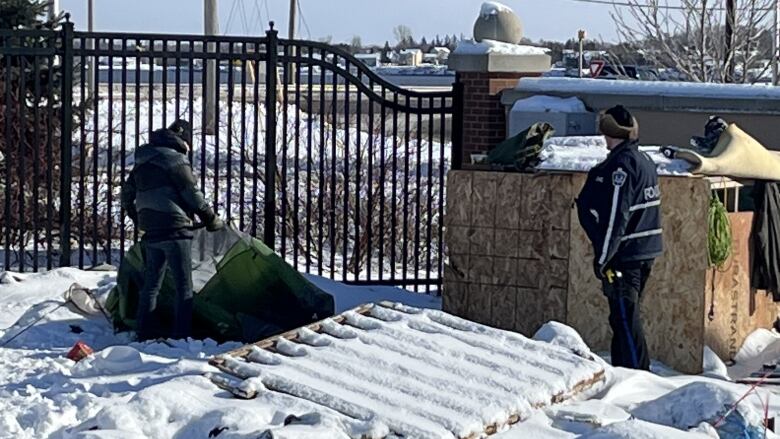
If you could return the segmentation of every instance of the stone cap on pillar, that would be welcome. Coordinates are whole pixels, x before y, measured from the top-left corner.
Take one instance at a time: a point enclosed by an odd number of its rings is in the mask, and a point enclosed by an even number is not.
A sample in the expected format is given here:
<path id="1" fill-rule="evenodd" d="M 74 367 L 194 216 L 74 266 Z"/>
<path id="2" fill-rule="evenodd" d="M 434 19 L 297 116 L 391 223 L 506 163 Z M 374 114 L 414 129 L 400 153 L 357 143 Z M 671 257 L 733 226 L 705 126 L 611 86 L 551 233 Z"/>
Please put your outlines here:
<path id="1" fill-rule="evenodd" d="M 448 69 L 458 72 L 495 72 L 539 74 L 549 71 L 552 65 L 551 58 L 545 49 L 533 46 L 520 45 L 488 40 L 484 40 L 480 42 L 468 41 L 462 41 L 448 59 Z"/>

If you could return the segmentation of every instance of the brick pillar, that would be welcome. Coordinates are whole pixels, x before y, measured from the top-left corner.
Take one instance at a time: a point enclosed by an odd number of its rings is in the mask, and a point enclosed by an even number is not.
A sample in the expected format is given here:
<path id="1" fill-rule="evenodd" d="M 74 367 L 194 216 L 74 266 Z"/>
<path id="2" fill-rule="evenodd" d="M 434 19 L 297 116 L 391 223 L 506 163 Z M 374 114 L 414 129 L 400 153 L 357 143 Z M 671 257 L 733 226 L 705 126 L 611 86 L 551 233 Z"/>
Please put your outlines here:
<path id="1" fill-rule="evenodd" d="M 471 163 L 471 153 L 485 153 L 506 138 L 507 122 L 507 111 L 500 101 L 501 91 L 515 87 L 519 79 L 523 77 L 538 77 L 540 73 L 459 71 L 457 77 L 464 87 L 463 144 L 463 163 L 467 165 Z"/>
<path id="2" fill-rule="evenodd" d="M 456 50 L 448 59 L 449 68 L 457 73 L 457 79 L 463 86 L 463 115 L 462 119 L 463 149 L 462 162 L 465 168 L 471 163 L 471 153 L 486 153 L 506 138 L 507 118 L 506 110 L 500 101 L 501 92 L 506 89 L 515 87 L 519 79 L 525 77 L 537 77 L 550 69 L 551 64 L 550 55 L 540 53 L 524 54 L 464 51 L 460 53 Z"/>

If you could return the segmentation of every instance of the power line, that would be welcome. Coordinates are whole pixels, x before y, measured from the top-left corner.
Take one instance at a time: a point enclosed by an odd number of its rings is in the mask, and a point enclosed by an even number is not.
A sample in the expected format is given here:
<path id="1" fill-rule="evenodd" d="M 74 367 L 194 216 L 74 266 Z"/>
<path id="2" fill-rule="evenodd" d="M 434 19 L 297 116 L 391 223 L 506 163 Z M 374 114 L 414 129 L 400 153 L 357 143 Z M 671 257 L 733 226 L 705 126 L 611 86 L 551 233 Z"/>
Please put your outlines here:
<path id="1" fill-rule="evenodd" d="M 692 9 L 691 7 L 668 5 L 647 5 L 609 0 L 567 0 L 573 2 L 604 5 L 616 7 L 623 7 L 638 8 L 651 9 L 674 10 L 687 11 Z M 726 9 L 722 7 L 706 8 L 710 11 L 725 11 Z M 756 11 L 772 11 L 772 8 L 757 8 Z"/>
<path id="2" fill-rule="evenodd" d="M 299 21 L 299 26 L 300 26 L 302 22 L 303 27 L 306 29 L 308 39 L 311 39 L 311 33 L 307 22 L 305 18 L 301 7 L 300 0 L 296 0 L 298 9 Z"/>

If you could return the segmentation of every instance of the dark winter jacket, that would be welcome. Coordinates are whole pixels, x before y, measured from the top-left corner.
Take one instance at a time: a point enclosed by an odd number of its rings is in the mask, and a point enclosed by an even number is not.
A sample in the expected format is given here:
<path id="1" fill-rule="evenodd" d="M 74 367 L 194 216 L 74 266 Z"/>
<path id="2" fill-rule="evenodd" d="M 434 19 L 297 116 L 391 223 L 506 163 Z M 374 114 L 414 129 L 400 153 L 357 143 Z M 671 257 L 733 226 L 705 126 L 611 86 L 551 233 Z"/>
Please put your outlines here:
<path id="1" fill-rule="evenodd" d="M 593 244 L 596 257 L 595 266 L 600 273 L 604 273 L 606 269 L 628 262 L 652 260 L 663 252 L 660 204 L 661 200 L 656 166 L 649 156 L 639 150 L 636 141 L 626 141 L 612 150 L 604 161 L 592 168 L 588 175 L 586 182 L 577 200 L 578 215 L 581 224 Z"/>
<path id="2" fill-rule="evenodd" d="M 215 220 L 215 214 L 208 205 L 201 191 L 196 188 L 196 183 L 186 154 L 187 150 L 186 143 L 166 128 L 152 132 L 150 143 L 139 147 L 135 152 L 135 165 L 124 183 L 122 190 L 122 205 L 128 215 L 144 233 L 144 239 L 150 241 L 191 238 L 192 214 L 197 215 L 204 223 L 209 224 Z"/>

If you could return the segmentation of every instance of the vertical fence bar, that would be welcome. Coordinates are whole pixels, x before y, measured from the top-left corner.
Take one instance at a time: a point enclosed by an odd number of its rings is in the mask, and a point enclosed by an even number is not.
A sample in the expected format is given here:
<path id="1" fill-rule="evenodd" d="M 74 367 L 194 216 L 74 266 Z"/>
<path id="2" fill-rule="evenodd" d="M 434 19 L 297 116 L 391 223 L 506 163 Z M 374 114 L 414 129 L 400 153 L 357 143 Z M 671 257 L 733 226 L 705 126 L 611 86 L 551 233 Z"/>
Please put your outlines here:
<path id="1" fill-rule="evenodd" d="M 187 119 L 194 128 L 194 118 L 194 72 L 195 44 L 194 40 L 189 40 L 188 79 L 188 117 Z M 193 165 L 194 155 L 194 132 L 193 134 L 193 143 L 190 147 L 188 154 L 190 165 Z M 203 146 L 201 143 L 201 149 Z"/>
<path id="2" fill-rule="evenodd" d="M 331 174 L 330 201 L 330 228 L 329 232 L 330 236 L 330 275 L 331 279 L 335 279 L 336 232 L 336 187 L 337 181 L 336 177 L 337 169 L 337 136 L 338 114 L 338 78 L 336 73 L 338 69 L 338 57 L 334 54 L 332 58 L 331 74 L 332 78 L 331 121 Z"/>
<path id="3" fill-rule="evenodd" d="M 421 249 L 421 241 L 420 243 L 422 222 L 421 213 L 421 196 L 422 190 L 421 186 L 422 168 L 422 137 L 423 123 L 422 121 L 423 101 L 422 97 L 418 96 L 417 103 L 417 116 L 416 143 L 415 147 L 416 151 L 416 168 L 415 175 L 416 179 L 415 186 L 415 209 L 414 250 L 414 278 L 419 280 Z M 419 285 L 415 283 L 415 291 L 419 293 Z"/>
<path id="4" fill-rule="evenodd" d="M 398 146 L 398 93 L 394 91 L 393 95 L 392 140 L 393 145 L 392 156 L 392 190 L 391 194 L 392 198 L 390 215 L 391 219 L 391 237 L 390 241 L 391 249 L 390 261 L 391 267 L 391 271 L 390 280 L 396 280 L 397 246 L 397 212 L 398 208 L 397 191 L 397 184 L 398 162 L 397 158 Z"/>
<path id="5" fill-rule="evenodd" d="M 239 229 L 244 231 L 245 223 L 245 165 L 246 143 L 246 90 L 247 84 L 246 80 L 247 64 L 247 52 L 246 43 L 242 42 L 241 47 L 242 56 L 241 59 L 241 133 L 239 173 Z"/>
<path id="6" fill-rule="evenodd" d="M 294 186 L 293 219 L 293 234 L 294 238 L 293 245 L 293 253 L 294 269 L 298 269 L 300 222 L 298 212 L 299 214 L 300 185 L 299 187 L 300 177 L 300 133 L 301 123 L 300 119 L 301 71 L 302 64 L 300 59 L 302 48 L 296 46 L 293 51 L 296 60 L 294 61 L 295 91 L 295 116 L 294 139 Z"/>
<path id="7" fill-rule="evenodd" d="M 33 156 L 33 177 L 32 198 L 31 202 L 33 203 L 32 224 L 33 235 L 32 238 L 33 247 L 32 268 L 34 272 L 37 272 L 39 267 L 39 254 L 38 247 L 40 222 L 39 224 L 40 204 L 39 190 L 40 172 L 40 148 L 41 144 L 40 129 L 40 102 L 41 98 L 40 73 L 40 59 L 37 55 L 33 57 L 33 76 L 34 80 L 33 103 L 33 141 L 34 145 Z M 51 159 L 47 156 L 47 160 Z"/>
<path id="8" fill-rule="evenodd" d="M 286 260 L 287 256 L 287 226 L 288 204 L 287 192 L 288 152 L 288 116 L 289 94 L 288 85 L 290 80 L 289 75 L 289 43 L 283 44 L 283 52 L 284 58 L 282 62 L 282 140 L 281 151 L 282 155 L 281 164 L 281 252 L 282 258 Z"/>
<path id="9" fill-rule="evenodd" d="M 306 168 L 307 173 L 306 192 L 306 220 L 305 224 L 306 230 L 306 272 L 310 274 L 311 270 L 312 239 L 311 224 L 312 220 L 311 216 L 312 210 L 312 163 L 312 133 L 313 111 L 312 107 L 313 95 L 313 71 L 314 66 L 313 59 L 313 49 L 308 46 L 307 61 L 308 65 L 307 74 L 307 105 L 306 109 L 307 117 L 307 145 Z"/>
<path id="10" fill-rule="evenodd" d="M 234 46 L 234 42 L 228 42 L 227 76 L 227 106 L 226 159 L 226 176 L 227 180 L 226 185 L 226 205 L 225 209 L 228 220 L 232 220 L 232 176 L 233 136 L 233 107 L 234 89 L 233 66 Z M 219 111 L 215 111 L 215 115 L 219 120 Z"/>
<path id="11" fill-rule="evenodd" d="M 260 44 L 255 42 L 254 51 L 254 70 L 255 74 L 253 87 L 253 142 L 252 165 L 252 217 L 251 236 L 257 237 L 257 222 L 258 184 L 259 177 L 258 168 L 258 153 L 259 131 L 259 114 L 260 110 L 259 103 L 260 63 L 259 59 L 260 55 Z"/>
<path id="12" fill-rule="evenodd" d="M 325 94 L 326 70 L 323 63 L 319 65 L 320 70 L 319 83 L 319 173 L 318 220 L 318 275 L 323 276 L 324 242 L 324 224 L 325 220 L 324 211 L 325 185 L 326 176 L 325 173 L 326 140 L 325 133 L 325 125 L 326 121 L 325 112 Z M 326 53 L 324 49 L 320 49 L 320 62 L 324 62 Z"/>
<path id="13" fill-rule="evenodd" d="M 268 53 L 266 65 L 266 113 L 265 172 L 266 179 L 265 183 L 264 206 L 264 243 L 271 248 L 275 250 L 275 227 L 276 213 L 275 190 L 276 156 L 276 75 L 278 49 L 277 38 L 277 31 L 273 29 L 273 22 L 270 22 L 270 29 L 267 33 L 267 49 Z"/>
<path id="14" fill-rule="evenodd" d="M 444 263 L 444 241 L 443 237 L 444 219 L 445 177 L 446 179 L 445 156 L 445 152 L 446 114 L 446 98 L 441 98 L 441 105 L 442 111 L 440 115 L 439 154 L 439 189 L 438 208 L 439 220 L 437 225 L 438 233 L 438 278 L 439 282 L 443 282 Z M 441 290 L 438 292 L 441 294 Z"/>
<path id="15" fill-rule="evenodd" d="M 46 164 L 46 201 L 47 217 L 46 234 L 47 256 L 47 270 L 51 270 L 55 264 L 53 260 L 54 254 L 53 236 L 54 220 L 54 181 L 53 174 L 55 158 L 53 152 L 54 120 L 55 116 L 53 99 L 55 78 L 54 73 L 54 55 L 49 55 L 47 61 L 47 102 L 46 111 L 47 117 Z M 53 47 L 57 45 L 56 37 L 49 39 L 49 44 Z"/>
<path id="16" fill-rule="evenodd" d="M 140 111 L 141 103 L 141 72 L 140 68 L 141 60 L 140 52 L 136 48 L 135 67 L 135 124 L 135 138 L 134 147 L 136 151 L 140 145 L 140 127 L 141 115 Z M 133 241 L 135 244 L 138 240 L 138 224 L 134 222 L 133 225 Z M 140 43 L 140 41 L 136 39 L 134 42 L 137 47 Z"/>
<path id="17" fill-rule="evenodd" d="M 148 114 L 147 140 L 149 140 L 152 132 L 157 128 L 163 128 L 154 126 L 154 54 L 153 56 L 154 48 L 154 40 L 149 38 L 149 49 L 150 53 L 148 57 L 149 61 L 148 80 L 148 104 L 149 102 Z"/>
<path id="18" fill-rule="evenodd" d="M 71 217 L 71 192 L 72 162 L 72 109 L 73 75 L 73 23 L 67 22 L 62 25 L 63 34 L 62 79 L 61 102 L 62 109 L 61 134 L 61 151 L 62 165 L 60 171 L 60 223 L 61 227 L 60 234 L 60 266 L 70 266 L 71 258 L 70 227 Z"/>
<path id="19" fill-rule="evenodd" d="M 201 90 L 202 94 L 201 101 L 201 139 L 200 162 L 200 190 L 206 195 L 205 189 L 207 174 L 206 160 L 207 142 L 208 110 L 207 105 L 209 99 L 207 99 L 207 93 L 209 81 L 208 75 L 207 60 L 208 44 L 204 41 L 201 46 L 202 54 L 202 60 L 201 73 L 202 85 Z"/>
<path id="20" fill-rule="evenodd" d="M 181 97 L 181 40 L 177 38 L 175 42 L 175 55 L 174 59 L 175 63 L 175 75 L 174 79 L 175 83 L 174 98 L 175 99 L 174 106 L 174 120 L 175 120 L 181 117 L 180 101 Z M 192 124 L 192 119 L 187 120 Z M 190 145 L 190 152 L 192 148 L 192 145 Z M 167 69 L 166 71 L 166 77 L 167 75 Z"/>
<path id="21" fill-rule="evenodd" d="M 214 94 L 215 94 L 214 101 L 214 169 L 213 208 L 214 212 L 219 214 L 219 195 L 221 192 L 221 188 L 219 179 L 220 171 L 219 161 L 220 157 L 220 104 L 221 96 L 220 89 L 221 73 L 220 69 L 221 63 L 221 51 L 222 41 L 217 41 L 214 46 L 215 48 L 215 63 Z"/>
<path id="22" fill-rule="evenodd" d="M 402 251 L 402 279 L 406 282 L 408 275 L 408 250 L 409 232 L 408 225 L 409 217 L 409 197 L 410 159 L 410 120 L 411 114 L 410 110 L 411 104 L 410 95 L 405 95 L 404 144 L 404 160 L 403 209 L 402 228 L 403 232 Z"/>
<path id="23" fill-rule="evenodd" d="M 6 180 L 4 199 L 4 215 L 5 221 L 4 232 L 4 267 L 5 271 L 11 270 L 11 253 L 13 245 L 11 233 L 13 216 L 11 199 L 12 165 L 5 166 L 6 176 Z M 12 56 L 6 54 L 5 59 L 6 63 L 4 83 L 5 101 L 4 130 L 6 139 L 11 139 L 11 121 L 13 114 L 11 86 L 12 80 Z M 10 48 L 12 36 L 6 36 L 4 42 L 6 48 Z M 6 145 L 9 157 L 12 145 L 8 141 Z"/>
<path id="24" fill-rule="evenodd" d="M 97 54 L 100 49 L 101 40 L 96 38 L 95 45 L 94 60 L 91 64 L 95 66 L 95 70 L 91 74 L 93 75 L 95 87 L 93 94 L 93 127 L 92 164 L 92 228 L 92 252 L 91 267 L 97 266 L 98 257 L 99 228 L 99 175 L 100 129 L 100 109 L 99 105 L 100 99 L 99 74 L 99 57 Z"/>
<path id="25" fill-rule="evenodd" d="M 430 294 L 431 269 L 433 244 L 432 227 L 433 226 L 432 219 L 434 214 L 433 209 L 433 147 L 434 125 L 434 97 L 428 99 L 428 165 L 426 179 L 427 177 L 427 208 L 426 213 L 427 220 L 426 247 L 426 293 Z"/>
<path id="26" fill-rule="evenodd" d="M 86 171 L 86 156 L 87 152 L 86 145 L 87 141 L 86 124 L 88 100 L 87 85 L 88 79 L 87 75 L 93 73 L 87 71 L 86 38 L 82 37 L 80 41 L 81 56 L 80 83 L 80 120 L 79 170 L 78 211 L 78 263 L 79 268 L 84 269 L 85 251 L 86 213 L 86 186 L 87 182 Z"/>
<path id="27" fill-rule="evenodd" d="M 380 117 L 381 125 L 380 129 L 379 184 L 379 224 L 378 263 L 379 267 L 378 278 L 380 281 L 384 279 L 385 228 L 386 178 L 386 98 L 386 88 L 383 83 L 381 86 L 381 104 Z"/>
<path id="28" fill-rule="evenodd" d="M 361 131 L 362 105 L 362 96 L 359 87 L 356 87 L 356 127 L 355 131 L 356 135 L 355 151 L 356 155 L 355 170 L 355 198 L 354 217 L 355 233 L 353 254 L 354 264 L 354 268 L 356 280 L 360 279 L 360 258 L 361 242 L 360 237 L 361 217 L 360 213 L 361 185 L 361 158 L 362 154 Z M 362 73 L 359 68 L 355 66 L 357 70 L 357 79 L 362 84 Z"/>
<path id="29" fill-rule="evenodd" d="M 350 138 L 349 134 L 350 118 L 350 88 L 348 79 L 345 78 L 344 85 L 344 140 L 343 144 L 344 154 L 344 177 L 342 223 L 343 243 L 342 266 L 342 281 L 347 282 L 348 262 L 348 246 L 349 198 L 349 181 L 350 177 L 349 170 Z M 344 69 L 349 73 L 350 65 L 350 61 L 346 58 L 344 60 Z"/>
<path id="30" fill-rule="evenodd" d="M 18 141 L 17 148 L 18 172 L 18 214 L 19 250 L 18 254 L 19 268 L 20 273 L 25 271 L 26 239 L 25 189 L 26 177 L 26 159 L 27 153 L 26 148 L 27 144 L 26 135 L 27 127 L 25 111 L 27 98 L 27 93 L 26 56 L 19 56 L 18 58 L 20 65 L 19 71 L 18 108 Z M 24 46 L 23 38 L 19 45 Z M 11 166 L 10 162 L 7 166 Z"/>
<path id="31" fill-rule="evenodd" d="M 373 223 L 374 219 L 373 212 L 374 208 L 373 203 L 374 181 L 374 106 L 373 96 L 367 96 L 368 112 L 368 141 L 368 148 L 367 156 L 368 160 L 367 167 L 368 171 L 367 180 L 367 213 L 366 218 L 367 250 L 366 254 L 367 268 L 367 281 L 371 283 L 372 277 L 371 275 L 372 271 L 371 263 L 373 258 L 373 250 L 372 246 L 373 240 Z M 373 80 L 369 78 L 369 87 L 372 92 L 374 91 L 374 84 Z M 382 270 L 381 266 L 377 269 L 381 272 Z"/>
<path id="32" fill-rule="evenodd" d="M 108 264 L 112 264 L 112 225 L 113 221 L 112 212 L 113 192 L 114 188 L 113 179 L 113 107 L 113 55 L 109 54 L 108 58 L 109 74 L 108 78 L 107 139 L 107 148 L 106 183 L 107 187 L 106 194 L 107 201 L 106 228 L 106 260 Z M 114 45 L 114 38 L 108 39 L 108 47 L 113 53 Z"/>
<path id="33" fill-rule="evenodd" d="M 162 76 L 161 80 L 162 86 L 161 96 L 162 106 L 162 127 L 168 127 L 167 118 L 167 103 L 168 67 L 168 39 L 161 39 L 161 46 Z M 154 53 L 154 46 L 152 46 L 152 50 Z"/>
<path id="34" fill-rule="evenodd" d="M 452 138 L 451 141 L 452 145 L 451 152 L 451 168 L 458 171 L 462 168 L 463 152 L 463 116 L 464 108 L 463 104 L 464 96 L 464 87 L 462 82 L 456 77 L 456 81 L 453 85 L 453 106 L 451 134 Z"/>
<path id="35" fill-rule="evenodd" d="M 127 38 L 123 36 L 121 44 L 122 55 L 121 60 L 122 64 L 121 75 L 121 121 L 120 134 L 121 138 L 120 143 L 120 185 L 124 184 L 126 177 L 126 154 L 127 108 Z M 126 227 L 124 206 L 120 204 L 119 227 L 120 261 L 123 259 L 125 251 Z"/>

